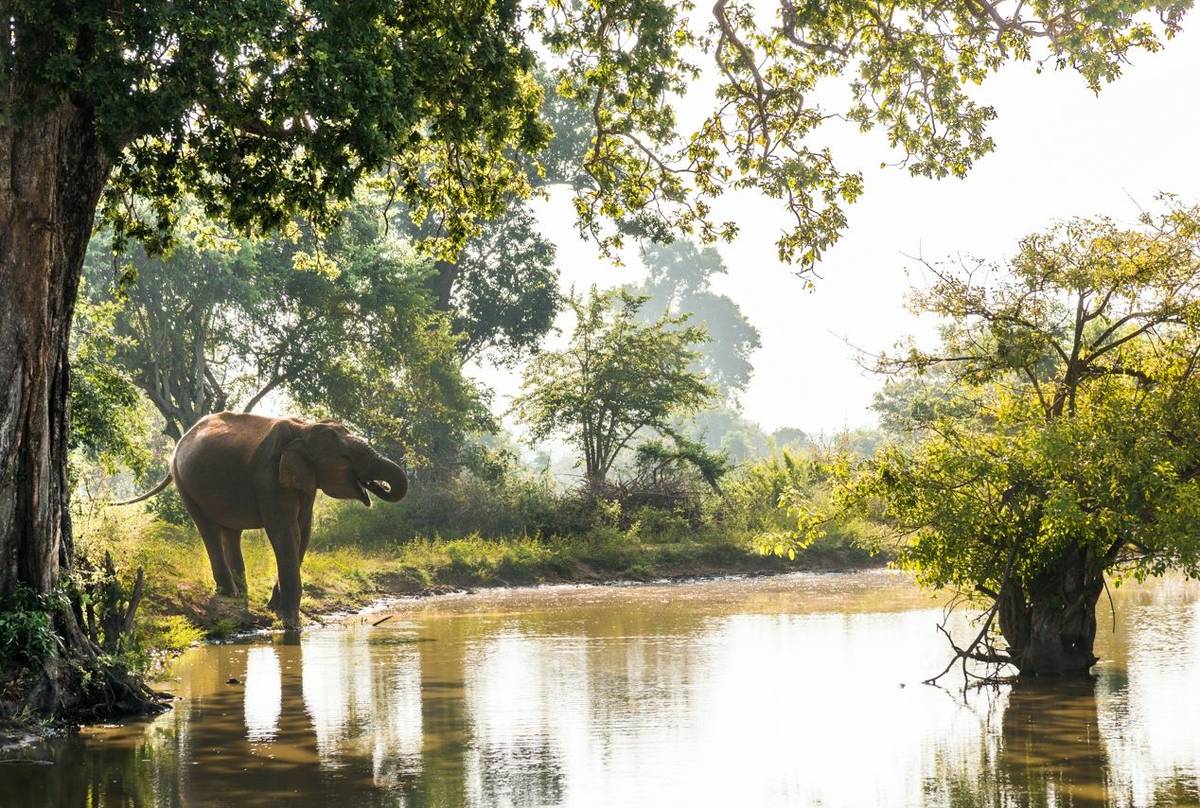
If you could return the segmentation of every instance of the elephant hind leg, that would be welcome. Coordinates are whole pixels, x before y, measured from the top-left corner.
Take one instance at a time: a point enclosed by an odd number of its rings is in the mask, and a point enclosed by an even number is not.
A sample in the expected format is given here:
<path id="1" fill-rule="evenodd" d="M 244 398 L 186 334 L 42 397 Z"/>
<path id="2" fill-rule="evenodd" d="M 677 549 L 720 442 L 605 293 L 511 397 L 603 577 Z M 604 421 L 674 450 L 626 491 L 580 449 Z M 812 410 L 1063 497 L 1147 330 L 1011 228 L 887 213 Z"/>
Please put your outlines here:
<path id="1" fill-rule="evenodd" d="M 241 537 L 242 531 L 237 529 L 221 528 L 221 540 L 224 559 L 229 568 L 238 591 L 244 598 L 247 594 L 247 587 L 244 560 L 241 547 Z"/>
<path id="2" fill-rule="evenodd" d="M 193 500 L 181 491 L 181 499 L 196 525 L 203 539 L 212 570 L 214 580 L 218 594 L 226 596 L 237 596 L 238 590 L 231 571 L 225 558 L 222 542 L 222 529 L 203 514 Z"/>

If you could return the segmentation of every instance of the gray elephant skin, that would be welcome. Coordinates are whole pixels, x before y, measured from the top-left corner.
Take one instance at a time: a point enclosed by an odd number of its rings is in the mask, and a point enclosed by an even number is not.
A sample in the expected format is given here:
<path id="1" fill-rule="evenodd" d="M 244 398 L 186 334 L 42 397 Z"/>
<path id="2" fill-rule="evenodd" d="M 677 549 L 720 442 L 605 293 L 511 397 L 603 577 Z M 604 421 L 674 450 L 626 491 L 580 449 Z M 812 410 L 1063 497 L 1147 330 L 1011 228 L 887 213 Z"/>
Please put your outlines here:
<path id="1" fill-rule="evenodd" d="M 173 480 L 203 539 L 219 594 L 230 596 L 246 594 L 245 569 L 241 548 L 241 533 L 248 529 L 265 529 L 277 562 L 277 580 L 269 604 L 287 628 L 298 628 L 301 588 L 300 567 L 310 540 L 314 502 L 317 490 L 337 499 L 357 499 L 370 507 L 369 492 L 391 503 L 401 500 L 407 491 L 407 476 L 400 465 L 383 456 L 336 421 L 309 422 L 295 418 L 275 418 L 243 413 L 221 412 L 201 418 L 178 442 L 172 458 L 169 477 L 153 490 L 129 503 L 154 495 Z"/>

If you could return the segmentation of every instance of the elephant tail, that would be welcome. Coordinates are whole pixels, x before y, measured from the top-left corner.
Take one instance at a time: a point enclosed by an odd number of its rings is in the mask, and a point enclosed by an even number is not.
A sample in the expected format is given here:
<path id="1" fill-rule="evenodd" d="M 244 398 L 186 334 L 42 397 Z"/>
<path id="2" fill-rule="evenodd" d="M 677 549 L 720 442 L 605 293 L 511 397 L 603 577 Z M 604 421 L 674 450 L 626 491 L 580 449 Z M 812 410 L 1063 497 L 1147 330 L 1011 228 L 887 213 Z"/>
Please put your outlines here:
<path id="1" fill-rule="evenodd" d="M 153 489 L 143 494 L 131 499 L 110 503 L 115 506 L 120 506 L 132 504 L 146 500 L 156 495 L 166 488 L 172 480 L 169 472 L 160 483 L 156 485 Z"/>

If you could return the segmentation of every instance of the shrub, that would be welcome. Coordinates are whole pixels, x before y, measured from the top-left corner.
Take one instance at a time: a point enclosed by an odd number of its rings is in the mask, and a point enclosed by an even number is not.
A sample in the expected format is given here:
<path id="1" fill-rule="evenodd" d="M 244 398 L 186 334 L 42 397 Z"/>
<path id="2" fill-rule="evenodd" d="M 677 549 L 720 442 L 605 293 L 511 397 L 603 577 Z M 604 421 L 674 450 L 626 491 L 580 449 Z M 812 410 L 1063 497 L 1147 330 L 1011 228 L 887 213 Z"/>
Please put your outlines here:
<path id="1" fill-rule="evenodd" d="M 19 669 L 48 655 L 54 650 L 58 642 L 53 623 L 54 612 L 66 606 L 66 594 L 61 592 L 42 594 L 24 587 L 18 587 L 0 605 L 0 671 L 6 672 Z"/>

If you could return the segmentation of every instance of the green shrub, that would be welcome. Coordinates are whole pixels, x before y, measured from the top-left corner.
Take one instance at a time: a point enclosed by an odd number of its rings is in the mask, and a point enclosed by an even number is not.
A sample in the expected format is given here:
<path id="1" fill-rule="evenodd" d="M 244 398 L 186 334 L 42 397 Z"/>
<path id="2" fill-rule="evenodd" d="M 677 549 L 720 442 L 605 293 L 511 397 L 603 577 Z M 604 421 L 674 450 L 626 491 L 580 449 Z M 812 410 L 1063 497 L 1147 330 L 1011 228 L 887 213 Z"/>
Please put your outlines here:
<path id="1" fill-rule="evenodd" d="M 678 511 L 650 506 L 643 506 L 636 511 L 629 530 L 630 535 L 641 541 L 651 543 L 665 543 L 684 542 L 694 537 L 697 532 L 687 514 Z"/>
<path id="2" fill-rule="evenodd" d="M 324 509 L 314 528 L 314 541 L 325 546 L 349 544 L 365 547 L 383 546 L 393 542 L 432 536 L 459 538 L 475 535 L 490 539 L 508 536 L 549 535 L 578 526 L 564 524 L 563 518 L 574 519 L 573 515 L 562 509 L 563 497 L 555 491 L 549 478 L 531 476 L 517 472 L 508 477 L 486 480 L 467 472 L 458 477 L 443 481 L 413 480 L 408 496 L 399 503 L 376 502 L 369 510 L 352 501 L 332 503 Z"/>
<path id="3" fill-rule="evenodd" d="M 17 670 L 50 654 L 57 647 L 58 641 L 53 625 L 54 613 L 67 605 L 65 593 L 57 592 L 48 594 L 38 593 L 25 587 L 17 587 L 0 605 L 0 671 Z"/>

